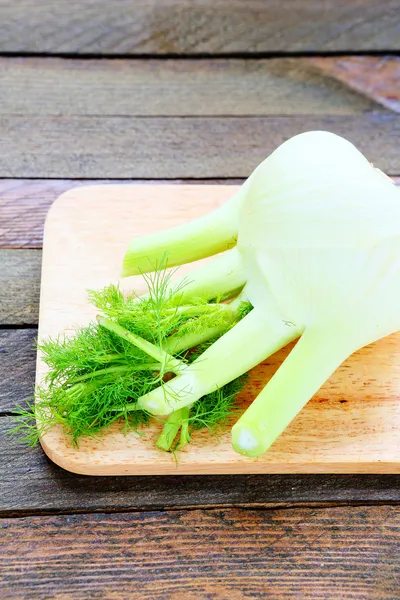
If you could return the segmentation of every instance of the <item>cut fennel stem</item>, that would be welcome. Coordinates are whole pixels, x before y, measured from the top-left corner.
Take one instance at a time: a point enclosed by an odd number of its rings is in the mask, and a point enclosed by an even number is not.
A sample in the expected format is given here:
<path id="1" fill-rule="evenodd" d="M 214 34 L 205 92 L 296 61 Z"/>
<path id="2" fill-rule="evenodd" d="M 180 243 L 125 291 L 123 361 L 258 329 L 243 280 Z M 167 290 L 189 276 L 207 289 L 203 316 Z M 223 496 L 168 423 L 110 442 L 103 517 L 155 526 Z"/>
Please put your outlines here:
<path id="1" fill-rule="evenodd" d="M 237 240 L 237 231 L 235 213 L 232 209 L 234 205 L 239 205 L 240 193 L 228 203 L 222 206 L 212 213 L 174 229 L 163 231 L 144 238 L 135 239 L 124 258 L 122 275 L 127 276 L 154 271 L 154 266 L 163 256 L 168 247 L 168 266 L 171 267 L 214 255 L 234 247 Z"/>
<path id="2" fill-rule="evenodd" d="M 133 241 L 124 261 L 126 275 L 135 274 L 136 254 L 138 269 L 142 268 L 144 257 L 158 258 L 162 252 L 172 253 L 174 265 L 210 255 L 213 248 L 223 249 L 228 240 L 237 239 L 237 245 L 227 258 L 221 257 L 190 274 L 195 289 L 224 293 L 224 270 L 230 262 L 229 280 L 240 282 L 254 310 L 215 343 L 198 359 L 167 384 L 141 397 L 138 405 L 155 414 L 169 414 L 193 403 L 202 396 L 243 373 L 295 338 L 301 337 L 295 348 L 274 376 L 232 429 L 232 442 L 235 450 L 250 457 L 264 453 L 335 369 L 354 351 L 400 329 L 400 194 L 389 178 L 370 165 L 365 157 L 348 141 L 327 132 L 309 132 L 294 137 L 283 144 L 257 168 L 234 197 L 221 208 L 204 218 L 160 235 Z M 222 214 L 228 221 L 222 225 Z M 214 236 L 220 235 L 219 245 Z"/>

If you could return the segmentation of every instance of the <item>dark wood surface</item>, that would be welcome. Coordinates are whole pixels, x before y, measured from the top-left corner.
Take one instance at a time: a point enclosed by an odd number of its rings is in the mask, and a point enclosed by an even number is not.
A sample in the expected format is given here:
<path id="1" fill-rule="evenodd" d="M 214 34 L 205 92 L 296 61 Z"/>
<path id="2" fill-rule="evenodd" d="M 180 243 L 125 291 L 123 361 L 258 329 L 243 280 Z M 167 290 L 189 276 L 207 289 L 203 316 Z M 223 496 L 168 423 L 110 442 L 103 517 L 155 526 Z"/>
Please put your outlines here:
<path id="1" fill-rule="evenodd" d="M 0 89 L 0 115 L 91 116 L 224 116 L 297 115 L 356 114 L 379 109 L 379 103 L 326 73 L 324 65 L 306 58 L 302 59 L 236 60 L 219 59 L 197 60 L 90 60 L 47 58 L 2 58 L 0 62 L 2 85 Z"/>
<path id="2" fill-rule="evenodd" d="M 369 159 L 400 182 L 399 134 L 400 90 L 400 1 L 361 0 L 319 1 L 156 0 L 139 2 L 0 0 L 0 525 L 0 597 L 4 599 L 121 599 L 125 598 L 241 600 L 246 598 L 399 599 L 400 578 L 400 476 L 325 475 L 121 477 L 87 477 L 70 474 L 51 463 L 39 448 L 29 449 L 8 435 L 16 405 L 29 401 L 33 391 L 43 225 L 47 209 L 58 195 L 80 184 L 149 181 L 239 183 L 281 140 L 310 128 L 328 128 L 353 140 Z"/>
<path id="3" fill-rule="evenodd" d="M 376 164 L 393 176 L 400 172 L 399 158 L 396 144 L 400 125 L 395 108 L 387 106 L 395 101 L 400 73 L 399 60 L 374 58 L 372 63 L 358 62 L 358 67 L 341 58 L 337 60 L 336 74 L 329 59 L 314 59 L 171 61 L 133 61 L 37 59 L 0 59 L 0 73 L 4 82 L 0 89 L 0 178 L 20 177 L 21 172 L 31 178 L 194 178 L 246 178 L 257 164 L 280 143 L 292 135 L 308 129 L 327 129 L 348 137 Z M 372 87 L 372 67 L 377 73 L 384 68 L 391 74 L 386 85 Z"/>
<path id="4" fill-rule="evenodd" d="M 378 504 L 395 506 L 397 511 L 400 503 L 399 493 L 400 475 L 367 476 L 355 475 L 291 475 L 187 476 L 93 477 L 71 474 L 61 469 L 49 461 L 40 449 L 21 449 L 19 442 L 7 435 L 7 429 L 12 426 L 10 417 L 3 417 L 0 421 L 0 452 L 2 468 L 0 474 L 0 517 L 13 517 L 39 514 L 82 513 L 97 511 L 117 512 L 135 510 L 157 510 L 178 508 L 228 506 L 268 508 L 289 508 L 305 506 L 322 507 L 341 504 L 344 515 L 349 505 L 371 505 Z"/>
<path id="5" fill-rule="evenodd" d="M 5 567 L 0 580 L 4 587 L 3 599 L 71 598 L 178 599 L 203 600 L 209 598 L 238 599 L 281 598 L 323 600 L 327 598 L 395 600 L 398 589 L 398 557 L 400 526 L 400 514 L 395 508 L 386 506 L 321 509 L 300 508 L 295 510 L 249 510 L 233 509 L 128 513 L 115 515 L 95 514 L 4 519 L 2 523 L 3 548 L 0 552 L 0 563 Z"/>
<path id="6" fill-rule="evenodd" d="M 0 144 L 3 148 L 0 177 L 17 177 L 22 170 L 26 177 L 55 178 L 164 178 L 194 178 L 247 177 L 264 158 L 289 137 L 308 130 L 325 129 L 346 137 L 364 152 L 372 162 L 391 175 L 400 172 L 400 156 L 398 152 L 398 138 L 400 134 L 400 115 L 368 113 L 360 115 L 353 115 L 237 117 L 156 117 L 149 119 L 144 117 L 58 116 L 0 116 Z M 39 149 L 37 139 L 41 140 Z"/>
<path id="7" fill-rule="evenodd" d="M 40 280 L 41 256 L 41 251 L 22 250 L 2 250 L 0 254 L 1 267 L 0 274 L 0 288 L 2 291 L 0 294 L 0 325 L 26 325 L 38 322 L 38 317 Z"/>
<path id="8" fill-rule="evenodd" d="M 0 51 L 19 53 L 61 53 L 126 55 L 161 54 L 225 54 L 229 53 L 282 52 L 361 51 L 398 50 L 399 43 L 398 30 L 400 17 L 399 0 L 378 1 L 374 0 L 296 0 L 245 0 L 144 0 L 112 2 L 108 0 L 61 0 L 54 2 L 47 0 L 3 0 L 0 4 Z"/>
<path id="9" fill-rule="evenodd" d="M 29 329 L 0 329 L 0 415 L 11 413 L 17 404 L 23 405 L 27 401 L 31 399 L 34 385 L 36 358 L 36 344 L 37 328 Z M 2 422 L 0 419 L 0 427 Z"/>

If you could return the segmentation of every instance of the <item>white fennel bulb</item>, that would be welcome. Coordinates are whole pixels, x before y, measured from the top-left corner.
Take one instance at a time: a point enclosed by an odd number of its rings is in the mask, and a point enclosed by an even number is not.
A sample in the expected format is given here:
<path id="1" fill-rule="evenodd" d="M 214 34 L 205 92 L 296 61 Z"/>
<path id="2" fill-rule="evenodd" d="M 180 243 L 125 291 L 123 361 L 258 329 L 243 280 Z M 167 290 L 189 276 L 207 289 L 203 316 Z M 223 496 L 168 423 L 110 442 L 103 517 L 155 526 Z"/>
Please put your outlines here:
<path id="1" fill-rule="evenodd" d="M 231 248 L 233 239 L 238 245 L 193 273 L 188 291 L 197 291 L 209 297 L 241 288 L 254 309 L 173 380 L 141 398 L 139 406 L 155 414 L 168 414 L 177 409 L 186 406 L 245 372 L 294 339 L 300 338 L 294 349 L 262 391 L 233 427 L 232 440 L 234 449 L 251 457 L 264 453 L 306 403 L 340 364 L 357 349 L 400 329 L 400 194 L 390 179 L 373 167 L 351 143 L 331 133 L 316 131 L 298 135 L 283 144 L 257 168 L 233 198 L 220 209 L 185 226 L 133 242 L 125 259 L 125 274 L 132 274 L 142 267 L 147 256 L 153 259 L 166 250 L 171 253 L 175 265 Z"/>

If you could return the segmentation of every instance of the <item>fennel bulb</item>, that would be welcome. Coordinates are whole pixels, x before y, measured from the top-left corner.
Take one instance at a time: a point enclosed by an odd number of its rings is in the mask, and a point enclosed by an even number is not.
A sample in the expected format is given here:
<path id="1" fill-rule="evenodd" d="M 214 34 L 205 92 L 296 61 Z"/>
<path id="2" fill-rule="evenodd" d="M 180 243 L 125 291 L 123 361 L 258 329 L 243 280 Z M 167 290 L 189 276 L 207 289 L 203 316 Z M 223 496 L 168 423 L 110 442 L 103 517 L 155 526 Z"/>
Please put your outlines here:
<path id="1" fill-rule="evenodd" d="M 328 132 L 316 131 L 297 135 L 283 144 L 257 168 L 231 200 L 214 212 L 181 227 L 133 241 L 124 258 L 124 276 L 151 269 L 151 264 L 167 250 L 172 266 L 228 250 L 209 264 L 193 272 L 186 291 L 210 298 L 219 294 L 241 295 L 251 302 L 253 310 L 205 351 L 201 356 L 169 382 L 144 395 L 138 405 L 154 414 L 163 415 L 193 404 L 200 398 L 244 373 L 294 339 L 301 337 L 294 349 L 262 391 L 233 427 L 232 442 L 235 450 L 248 456 L 257 456 L 265 452 L 307 402 L 343 361 L 356 350 L 400 329 L 400 194 L 391 180 L 378 170 L 348 141 Z"/>

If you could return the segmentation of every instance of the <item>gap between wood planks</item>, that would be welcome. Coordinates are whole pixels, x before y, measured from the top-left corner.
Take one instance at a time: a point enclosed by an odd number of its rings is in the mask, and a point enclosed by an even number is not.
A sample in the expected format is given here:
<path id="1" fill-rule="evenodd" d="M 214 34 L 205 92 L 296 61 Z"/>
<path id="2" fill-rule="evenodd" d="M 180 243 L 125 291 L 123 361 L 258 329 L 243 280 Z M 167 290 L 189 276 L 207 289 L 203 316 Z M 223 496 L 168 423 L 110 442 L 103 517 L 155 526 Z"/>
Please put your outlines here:
<path id="1" fill-rule="evenodd" d="M 366 501 L 356 500 L 330 501 L 290 502 L 284 503 L 274 502 L 260 503 L 254 502 L 232 503 L 232 502 L 212 504 L 184 505 L 164 505 L 155 504 L 151 506 L 145 505 L 132 507 L 128 506 L 113 508 L 99 508 L 65 509 L 39 510 L 31 509 L 26 510 L 6 511 L 0 510 L 0 519 L 20 519 L 32 517 L 42 517 L 94 514 L 99 515 L 129 514 L 132 513 L 155 512 L 164 513 L 184 511 L 194 511 L 198 510 L 205 511 L 236 509 L 240 511 L 278 511 L 299 510 L 303 509 L 322 510 L 329 508 L 351 507 L 352 508 L 368 509 L 374 507 L 395 507 L 400 506 L 400 497 L 398 500 L 382 501 L 376 500 Z"/>
<path id="2" fill-rule="evenodd" d="M 349 48 L 336 51 L 283 51 L 271 51 L 214 52 L 194 52 L 193 54 L 177 53 L 144 53 L 132 55 L 124 53 L 89 53 L 81 54 L 78 52 L 57 52 L 13 51 L 0 51 L 0 58 L 41 58 L 45 59 L 49 58 L 70 59 L 83 61 L 98 60 L 121 60 L 128 61 L 155 60 L 164 61 L 171 60 L 194 61 L 218 59 L 247 60 L 255 60 L 289 58 L 312 58 L 316 57 L 327 58 L 339 58 L 344 56 L 355 57 L 373 57 L 382 58 L 386 56 L 391 57 L 398 57 L 400 54 L 400 50 L 394 49 L 364 50 L 354 51 Z"/>

